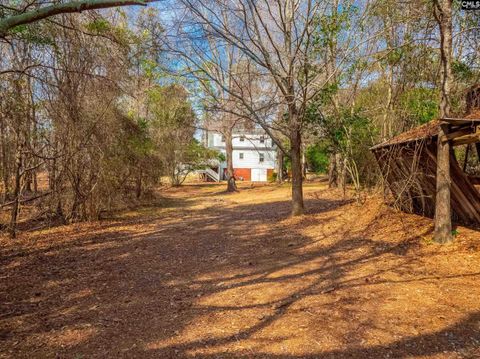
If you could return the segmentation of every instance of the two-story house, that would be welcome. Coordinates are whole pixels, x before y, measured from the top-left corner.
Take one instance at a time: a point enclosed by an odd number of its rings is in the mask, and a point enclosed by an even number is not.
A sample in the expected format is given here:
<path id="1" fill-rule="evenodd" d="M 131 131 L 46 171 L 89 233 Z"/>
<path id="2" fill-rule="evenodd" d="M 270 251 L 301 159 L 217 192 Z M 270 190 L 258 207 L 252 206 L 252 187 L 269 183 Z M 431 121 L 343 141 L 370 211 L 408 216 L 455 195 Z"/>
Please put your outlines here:
<path id="1" fill-rule="evenodd" d="M 265 182 L 269 180 L 273 174 L 275 168 L 276 154 L 276 148 L 270 137 L 266 135 L 264 131 L 259 129 L 244 131 L 234 131 L 232 143 L 233 145 L 233 161 L 234 173 L 237 180 L 260 182 Z M 206 131 L 204 139 L 208 147 L 218 149 L 226 158 L 225 139 L 219 132 L 211 131 Z M 213 168 L 218 174 L 218 178 L 222 180 L 226 179 L 226 168 L 227 166 L 226 161 L 219 164 L 217 168 Z"/>

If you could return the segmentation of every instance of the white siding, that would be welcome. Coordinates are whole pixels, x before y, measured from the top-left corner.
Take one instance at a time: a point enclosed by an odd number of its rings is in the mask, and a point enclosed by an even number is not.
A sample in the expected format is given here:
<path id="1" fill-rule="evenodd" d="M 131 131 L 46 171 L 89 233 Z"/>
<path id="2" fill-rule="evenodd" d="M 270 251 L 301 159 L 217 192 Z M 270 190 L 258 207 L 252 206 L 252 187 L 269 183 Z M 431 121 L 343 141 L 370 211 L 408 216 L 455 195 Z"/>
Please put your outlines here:
<path id="1" fill-rule="evenodd" d="M 225 142 L 222 141 L 222 135 L 217 133 L 209 132 L 209 147 L 225 147 Z"/>
<path id="2" fill-rule="evenodd" d="M 255 149 L 270 149 L 273 145 L 272 140 L 268 136 L 264 135 L 264 140 L 262 144 L 261 139 L 262 135 L 246 135 L 234 134 L 233 137 L 232 142 L 234 149 L 237 147 Z M 218 133 L 209 131 L 208 136 L 208 147 L 225 147 L 225 143 L 226 142 L 222 141 L 223 136 Z M 243 141 L 241 140 L 243 137 Z"/>
<path id="3" fill-rule="evenodd" d="M 257 134 L 251 135 L 247 134 L 245 135 L 234 133 L 232 142 L 233 144 L 233 167 L 238 169 L 242 168 L 255 169 L 255 173 L 264 173 L 268 169 L 275 169 L 276 151 L 271 139 L 267 135 L 261 135 Z M 208 147 L 215 148 L 225 155 L 225 142 L 221 140 L 223 137 L 220 133 L 209 131 L 207 135 L 207 139 Z M 220 164 L 219 173 L 223 173 L 223 169 L 227 167 L 225 162 Z M 264 155 L 264 160 L 260 163 L 260 153 Z M 243 153 L 243 158 L 240 160 L 240 153 Z M 261 140 L 262 136 L 264 139 L 262 144 Z M 241 141 L 241 137 L 243 137 L 244 141 Z"/>
<path id="4" fill-rule="evenodd" d="M 261 148 L 267 148 L 272 147 L 272 143 L 271 139 L 264 135 L 264 141 L 262 144 L 261 140 L 261 136 L 259 135 L 245 135 L 243 136 L 239 134 L 234 134 L 233 136 L 232 143 L 234 148 L 237 147 Z M 243 142 L 242 140 L 243 137 Z"/>
<path id="5" fill-rule="evenodd" d="M 265 169 L 253 168 L 251 171 L 251 181 L 254 182 L 265 182 L 268 180 L 267 173 L 267 169 Z"/>
<path id="6" fill-rule="evenodd" d="M 233 150 L 233 168 L 254 168 L 275 169 L 275 160 L 276 152 L 273 150 L 257 150 L 247 149 L 243 150 Z M 260 163 L 260 153 L 264 154 L 264 161 Z M 238 158 L 240 153 L 245 154 L 243 159 Z"/>

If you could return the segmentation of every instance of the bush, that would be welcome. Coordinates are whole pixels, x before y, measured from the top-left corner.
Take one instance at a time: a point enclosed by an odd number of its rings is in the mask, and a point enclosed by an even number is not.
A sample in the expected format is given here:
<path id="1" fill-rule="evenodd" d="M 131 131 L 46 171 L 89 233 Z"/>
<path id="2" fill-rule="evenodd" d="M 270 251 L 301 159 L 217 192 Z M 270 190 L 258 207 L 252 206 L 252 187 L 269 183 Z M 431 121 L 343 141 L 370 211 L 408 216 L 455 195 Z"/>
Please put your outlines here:
<path id="1" fill-rule="evenodd" d="M 308 169 L 318 174 L 327 172 L 329 163 L 329 157 L 327 151 L 327 146 L 322 143 L 318 143 L 307 147 L 305 154 L 306 156 L 307 165 Z"/>

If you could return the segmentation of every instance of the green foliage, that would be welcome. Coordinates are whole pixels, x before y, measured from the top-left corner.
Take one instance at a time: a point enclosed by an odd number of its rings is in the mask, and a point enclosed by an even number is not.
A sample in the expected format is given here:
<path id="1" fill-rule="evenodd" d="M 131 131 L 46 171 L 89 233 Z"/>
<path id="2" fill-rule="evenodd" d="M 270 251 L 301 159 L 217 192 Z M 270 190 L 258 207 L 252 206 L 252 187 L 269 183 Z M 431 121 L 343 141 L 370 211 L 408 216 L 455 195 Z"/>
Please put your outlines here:
<path id="1" fill-rule="evenodd" d="M 461 81 L 466 82 L 471 81 L 474 77 L 474 71 L 465 63 L 460 60 L 454 60 L 452 64 L 452 71 L 454 76 L 457 81 Z"/>
<path id="2" fill-rule="evenodd" d="M 401 48 L 397 48 L 390 51 L 389 51 L 387 55 L 384 59 L 383 62 L 391 66 L 398 64 L 405 56 L 405 49 Z"/>
<path id="3" fill-rule="evenodd" d="M 371 143 L 371 139 L 376 130 L 370 119 L 362 115 L 361 114 L 360 110 L 353 111 L 349 109 L 345 109 L 342 111 L 340 131 L 337 131 L 337 138 L 342 148 L 347 148 L 347 146 L 365 146 L 370 147 Z"/>
<path id="4" fill-rule="evenodd" d="M 274 183 L 275 182 L 276 182 L 278 175 L 276 172 L 272 172 L 268 177 L 268 182 Z"/>
<path id="5" fill-rule="evenodd" d="M 157 86 L 151 88 L 147 93 L 146 105 L 148 109 L 148 115 L 146 119 L 141 118 L 137 119 L 141 127 L 146 126 L 151 143 L 147 141 L 143 142 L 143 149 L 150 150 L 160 159 L 162 173 L 170 178 L 172 185 L 179 186 L 190 172 L 207 166 L 210 161 L 219 158 L 221 154 L 218 151 L 206 148 L 194 138 L 196 118 L 191 104 L 186 89 L 179 85 Z"/>
<path id="6" fill-rule="evenodd" d="M 140 62 L 140 66 L 146 78 L 154 79 L 157 77 L 157 73 L 158 69 L 157 70 L 158 65 L 156 61 L 148 59 L 142 59 Z"/>
<path id="7" fill-rule="evenodd" d="M 103 18 L 99 18 L 90 22 L 85 25 L 87 31 L 88 31 L 95 34 L 103 34 L 107 32 L 111 29 L 111 25 L 109 21 Z"/>
<path id="8" fill-rule="evenodd" d="M 187 148 L 182 164 L 188 166 L 190 171 L 205 168 L 211 160 L 216 159 L 220 156 L 220 152 L 214 149 L 207 148 L 196 139 L 192 139 Z"/>
<path id="9" fill-rule="evenodd" d="M 361 108 L 355 108 L 343 107 L 339 112 L 335 112 L 328 114 L 321 114 L 321 109 L 324 103 L 331 103 L 327 93 L 320 96 L 310 103 L 307 110 L 307 115 L 315 118 L 308 121 L 316 130 L 310 132 L 318 138 L 313 145 L 307 147 L 306 154 L 309 167 L 316 172 L 327 172 L 329 162 L 330 154 L 335 153 L 340 153 L 343 157 L 347 159 L 350 176 L 364 184 L 369 183 L 373 180 L 372 162 L 374 161 L 370 149 L 377 134 L 376 127 L 370 118 L 362 114 Z"/>
<path id="10" fill-rule="evenodd" d="M 410 90 L 403 93 L 401 99 L 401 103 L 412 123 L 423 124 L 428 122 L 438 117 L 438 91 L 436 90 L 424 88 L 417 88 Z"/>
<path id="11" fill-rule="evenodd" d="M 339 89 L 339 84 L 337 83 L 330 83 L 326 85 L 325 85 L 319 93 L 315 102 L 313 103 L 312 104 L 314 108 L 316 113 L 318 113 L 318 109 L 325 105 L 330 104 L 333 97 L 334 96 L 338 93 Z"/>
<path id="12" fill-rule="evenodd" d="M 147 156 L 152 154 L 154 149 L 154 144 L 148 133 L 148 124 L 146 120 L 142 118 L 136 120 L 136 122 L 132 118 L 130 125 L 130 130 L 126 139 L 128 145 L 127 147 L 137 156 Z"/>
<path id="13" fill-rule="evenodd" d="M 321 142 L 316 143 L 316 144 L 308 146 L 305 152 L 305 154 L 308 166 L 309 169 L 318 174 L 321 173 L 326 173 L 328 169 L 329 160 L 328 151 L 328 146 Z"/>
<path id="14" fill-rule="evenodd" d="M 10 28 L 10 33 L 13 34 L 23 34 L 29 32 L 28 25 L 18 25 L 11 29 Z"/>
<path id="15" fill-rule="evenodd" d="M 156 127 L 157 131 L 167 132 L 170 130 L 182 129 L 187 130 L 192 138 L 194 130 L 195 116 L 185 88 L 179 85 L 170 85 L 168 86 L 155 86 L 147 92 L 147 105 L 151 113 L 150 120 L 152 126 Z"/>
<path id="16" fill-rule="evenodd" d="M 346 31 L 350 28 L 352 19 L 358 12 L 358 8 L 353 3 L 348 5 L 346 1 L 340 6 L 333 8 L 331 13 L 326 13 L 316 17 L 314 23 L 314 34 L 312 44 L 316 48 L 334 46 L 342 31 Z"/>
<path id="17" fill-rule="evenodd" d="M 220 162 L 224 162 L 226 161 L 226 157 L 224 153 L 220 152 L 219 152 L 217 156 L 217 160 Z"/>
<path id="18" fill-rule="evenodd" d="M 29 24 L 27 25 L 19 25 L 9 30 L 9 33 L 22 40 L 29 43 L 44 46 L 55 46 L 55 41 L 48 35 L 42 33 L 40 28 L 35 25 Z"/>

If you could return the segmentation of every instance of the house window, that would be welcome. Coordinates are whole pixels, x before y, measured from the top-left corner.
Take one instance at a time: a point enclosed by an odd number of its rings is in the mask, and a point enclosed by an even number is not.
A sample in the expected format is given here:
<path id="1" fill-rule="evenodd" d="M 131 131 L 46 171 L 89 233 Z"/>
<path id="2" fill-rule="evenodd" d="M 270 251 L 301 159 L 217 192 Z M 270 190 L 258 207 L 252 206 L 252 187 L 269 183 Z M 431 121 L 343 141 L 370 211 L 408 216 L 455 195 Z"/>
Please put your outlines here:
<path id="1" fill-rule="evenodd" d="M 264 154 L 263 153 L 259 153 L 259 162 L 264 162 Z"/>
<path id="2" fill-rule="evenodd" d="M 244 136 L 240 136 L 240 141 L 243 142 L 245 141 L 245 137 Z"/>
<path id="3" fill-rule="evenodd" d="M 260 136 L 260 143 L 265 143 L 265 138 L 262 134 L 262 136 Z"/>
<path id="4" fill-rule="evenodd" d="M 239 153 L 239 159 L 244 159 L 244 153 Z"/>
<path id="5" fill-rule="evenodd" d="M 221 142 L 225 142 L 225 136 L 222 135 Z"/>

